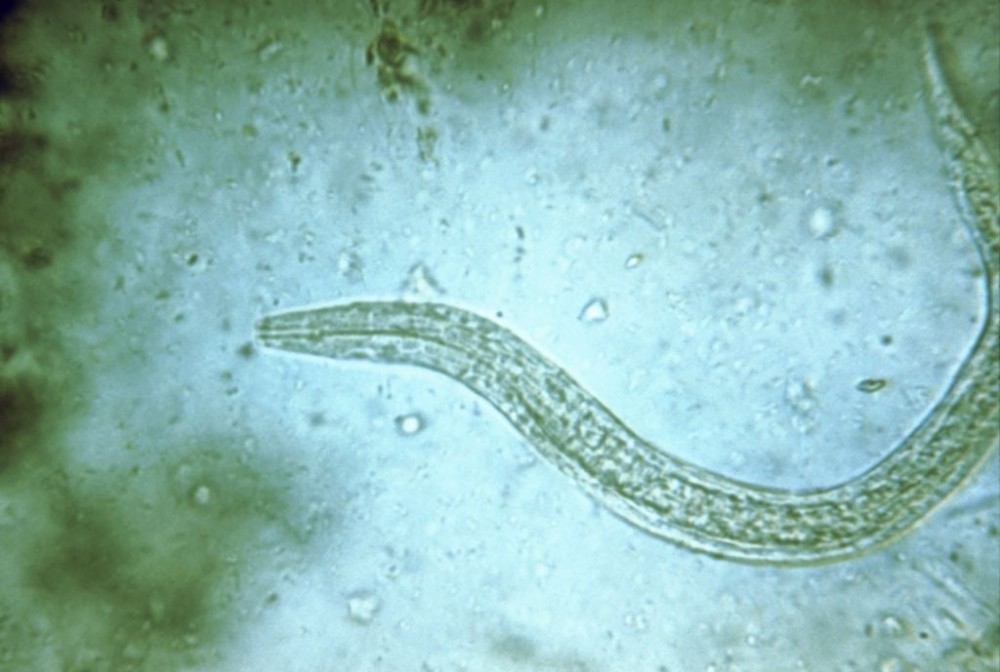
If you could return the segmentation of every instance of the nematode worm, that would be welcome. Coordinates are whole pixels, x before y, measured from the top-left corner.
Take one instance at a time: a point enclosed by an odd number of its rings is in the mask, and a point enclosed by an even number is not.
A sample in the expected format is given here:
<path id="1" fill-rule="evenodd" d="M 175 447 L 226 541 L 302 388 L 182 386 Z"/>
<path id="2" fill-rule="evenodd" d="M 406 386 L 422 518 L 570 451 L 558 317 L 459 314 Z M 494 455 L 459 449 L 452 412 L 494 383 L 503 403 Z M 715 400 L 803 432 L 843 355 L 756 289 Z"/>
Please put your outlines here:
<path id="1" fill-rule="evenodd" d="M 889 542 L 910 529 L 959 486 L 997 444 L 1000 427 L 1000 302 L 999 168 L 951 96 L 928 35 L 923 53 L 927 95 L 965 220 L 983 266 L 986 302 L 983 327 L 945 394 L 915 428 L 885 458 L 856 477 L 834 486 L 804 490 L 775 489 L 738 481 L 671 456 L 639 436 L 563 370 L 509 330 L 475 313 L 447 305 L 396 301 L 355 302 L 264 316 L 257 324 L 257 339 L 265 347 L 337 359 L 411 365 L 436 371 L 460 382 L 494 406 L 538 451 L 620 517 L 658 537 L 696 551 L 737 561 L 796 566 L 849 558 Z"/>

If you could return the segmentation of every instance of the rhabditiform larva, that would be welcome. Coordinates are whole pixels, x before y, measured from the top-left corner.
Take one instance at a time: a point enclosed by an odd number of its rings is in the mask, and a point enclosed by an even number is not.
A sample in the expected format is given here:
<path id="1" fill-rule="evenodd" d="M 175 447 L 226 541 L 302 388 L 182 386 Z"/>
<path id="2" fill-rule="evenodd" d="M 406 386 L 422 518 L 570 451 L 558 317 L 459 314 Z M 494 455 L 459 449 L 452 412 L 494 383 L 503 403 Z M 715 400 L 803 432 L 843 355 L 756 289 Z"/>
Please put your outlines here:
<path id="1" fill-rule="evenodd" d="M 915 429 L 884 459 L 851 480 L 828 487 L 797 491 L 768 488 L 732 479 L 668 455 L 637 435 L 568 374 L 507 329 L 472 312 L 442 304 L 389 301 L 363 301 L 265 316 L 257 325 L 257 338 L 266 347 L 338 359 L 412 365 L 437 371 L 465 385 L 497 408 L 535 448 L 619 516 L 652 534 L 692 550 L 739 561 L 785 565 L 807 564 L 848 558 L 884 544 L 909 530 L 957 488 L 996 445 L 1000 428 L 1000 302 L 1000 226 L 998 222 L 1000 179 L 996 166 L 949 93 L 929 37 L 923 46 L 928 96 L 971 235 L 982 260 L 986 290 L 986 314 L 982 330 L 946 393 Z"/>

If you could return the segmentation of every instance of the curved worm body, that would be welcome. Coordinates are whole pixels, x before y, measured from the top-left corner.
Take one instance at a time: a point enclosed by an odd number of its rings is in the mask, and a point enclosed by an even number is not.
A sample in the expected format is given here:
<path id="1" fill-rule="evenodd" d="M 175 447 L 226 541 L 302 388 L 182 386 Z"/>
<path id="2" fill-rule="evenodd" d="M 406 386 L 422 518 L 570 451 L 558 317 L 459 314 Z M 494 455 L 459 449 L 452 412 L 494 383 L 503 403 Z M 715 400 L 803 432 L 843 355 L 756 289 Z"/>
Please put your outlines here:
<path id="1" fill-rule="evenodd" d="M 783 565 L 799 565 L 845 559 L 878 547 L 904 534 L 960 486 L 996 445 L 1000 431 L 1000 344 L 1000 287 L 1000 226 L 998 222 L 998 169 L 949 93 L 929 38 L 924 48 L 928 96 L 972 237 L 982 261 L 986 286 L 985 320 L 979 335 L 943 397 L 912 432 L 881 461 L 853 479 L 828 487 L 805 490 L 775 489 L 738 481 L 669 455 L 641 437 L 563 370 L 505 327 L 469 311 L 444 304 L 364 301 L 265 316 L 256 326 L 257 339 L 265 347 L 338 359 L 410 365 L 433 370 L 456 380 L 490 403 L 544 456 L 620 517 L 656 536 L 689 549 L 737 561 Z"/>

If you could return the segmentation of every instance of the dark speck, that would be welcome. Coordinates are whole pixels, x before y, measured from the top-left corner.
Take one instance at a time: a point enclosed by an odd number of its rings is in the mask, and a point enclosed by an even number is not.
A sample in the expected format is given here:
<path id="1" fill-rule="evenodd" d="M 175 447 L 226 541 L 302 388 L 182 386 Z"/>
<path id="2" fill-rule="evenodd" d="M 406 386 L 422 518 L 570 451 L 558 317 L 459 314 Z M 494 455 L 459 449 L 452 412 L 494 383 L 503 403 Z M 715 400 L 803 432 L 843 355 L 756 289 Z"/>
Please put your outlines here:
<path id="1" fill-rule="evenodd" d="M 53 260 L 51 252 L 40 246 L 35 246 L 22 256 L 22 261 L 29 270 L 39 270 L 47 267 L 51 265 Z"/>
<path id="2" fill-rule="evenodd" d="M 856 389 L 864 393 L 874 393 L 886 387 L 888 383 L 887 379 L 875 378 L 866 378 L 857 383 Z"/>
<path id="3" fill-rule="evenodd" d="M 829 266 L 825 266 L 820 271 L 818 275 L 820 283 L 825 287 L 831 287 L 834 282 L 834 276 L 833 269 Z"/>

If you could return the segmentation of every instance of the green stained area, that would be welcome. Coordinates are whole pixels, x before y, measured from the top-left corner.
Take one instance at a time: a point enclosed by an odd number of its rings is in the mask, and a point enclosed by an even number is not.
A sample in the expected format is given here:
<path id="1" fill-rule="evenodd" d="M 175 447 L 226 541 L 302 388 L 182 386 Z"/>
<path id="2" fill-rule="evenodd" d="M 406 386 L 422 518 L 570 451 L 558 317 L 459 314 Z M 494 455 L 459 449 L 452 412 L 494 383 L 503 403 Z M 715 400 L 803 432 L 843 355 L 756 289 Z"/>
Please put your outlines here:
<path id="1" fill-rule="evenodd" d="M 234 630 L 234 615 L 259 609 L 274 588 L 266 576 L 275 547 L 299 548 L 312 533 L 297 522 L 288 467 L 276 461 L 248 457 L 236 436 L 203 437 L 185 441 L 146 464 L 83 472 L 62 469 L 57 459 L 25 460 L 25 472 L 7 467 L 2 507 L 4 535 L 17 540 L 0 559 L 0 590 L 4 595 L 2 619 L 8 623 L 35 623 L 33 635 L 23 628 L 0 628 L 0 655 L 17 669 L 31 669 L 31 661 L 48 654 L 64 662 L 66 669 L 109 670 L 170 669 L 181 660 L 204 661 Z"/>
<path id="2" fill-rule="evenodd" d="M 162 267 L 169 254 L 135 252 L 159 236 L 154 225 L 132 238 L 112 223 L 112 206 L 124 191 L 158 173 L 149 150 L 156 145 L 140 128 L 144 118 L 168 113 L 155 80 L 170 64 L 151 35 L 170 32 L 171 12 L 127 3 L 42 3 L 8 9 L 0 28 L 0 560 L 0 670 L 7 672 L 117 672 L 215 668 L 225 646 L 277 593 L 277 573 L 298 561 L 316 530 L 329 529 L 329 516 L 305 513 L 295 496 L 295 460 L 253 446 L 283 444 L 234 425 L 239 408 L 216 420 L 180 410 L 169 417 L 159 411 L 163 399 L 188 384 L 183 377 L 164 383 L 149 367 L 165 327 L 155 305 L 172 310 L 166 324 L 185 313 L 186 294 Z M 220 398 L 238 388 L 232 374 L 253 354 L 244 334 L 231 334 L 231 346 L 204 370 L 218 383 Z M 196 273 L 198 254 L 188 250 L 178 266 Z M 227 334 L 225 324 L 216 324 L 215 333 Z M 79 427 L 94 422 L 84 438 Z M 142 411 L 128 410 L 142 399 Z"/>

